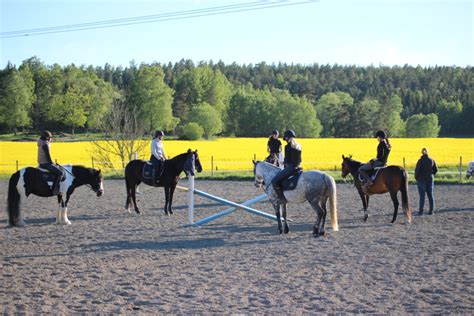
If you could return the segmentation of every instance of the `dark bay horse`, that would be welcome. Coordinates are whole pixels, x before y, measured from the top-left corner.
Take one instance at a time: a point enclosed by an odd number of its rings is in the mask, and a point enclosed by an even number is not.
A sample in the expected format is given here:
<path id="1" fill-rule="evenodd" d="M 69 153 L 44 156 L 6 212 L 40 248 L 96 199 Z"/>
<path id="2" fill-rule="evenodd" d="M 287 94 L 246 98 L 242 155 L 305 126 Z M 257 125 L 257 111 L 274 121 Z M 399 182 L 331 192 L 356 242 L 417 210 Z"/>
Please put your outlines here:
<path id="1" fill-rule="evenodd" d="M 143 167 L 149 162 L 142 160 L 133 160 L 128 163 L 125 169 L 125 176 L 127 196 L 126 200 L 125 209 L 130 212 L 130 207 L 133 201 L 135 211 L 138 215 L 140 212 L 137 206 L 136 199 L 136 188 L 142 182 L 148 185 L 153 186 L 164 187 L 166 201 L 164 208 L 165 214 L 169 215 L 172 214 L 172 202 L 175 189 L 178 183 L 180 174 L 184 171 L 188 174 L 194 175 L 194 170 L 201 172 L 202 168 L 197 151 L 190 150 L 164 162 L 163 171 L 159 179 L 158 185 L 155 185 L 152 178 L 144 178 L 143 173 Z"/>
<path id="2" fill-rule="evenodd" d="M 363 165 L 360 161 L 353 160 L 351 156 L 347 157 L 342 155 L 343 160 L 342 165 L 342 177 L 345 178 L 349 173 L 353 177 L 355 186 L 357 189 L 362 201 L 364 212 L 364 221 L 368 220 L 368 212 L 369 196 L 375 194 L 381 194 L 389 192 L 394 206 L 393 218 L 391 223 L 394 223 L 397 217 L 399 203 L 397 196 L 398 191 L 401 191 L 402 206 L 408 221 L 411 222 L 412 218 L 411 211 L 409 207 L 408 196 L 408 175 L 404 167 L 391 165 L 381 169 L 380 170 L 372 185 L 368 187 L 364 186 L 359 178 L 359 167 Z"/>
<path id="3" fill-rule="evenodd" d="M 7 203 L 8 219 L 8 224 L 12 226 L 24 226 L 23 215 L 21 211 L 21 206 L 29 195 L 32 194 L 42 197 L 48 197 L 53 196 L 51 184 L 56 176 L 45 170 L 31 167 L 26 167 L 16 172 L 10 177 L 9 182 Z M 89 186 L 96 194 L 98 197 L 102 195 L 104 191 L 101 170 L 74 165 L 64 165 L 63 168 L 65 172 L 65 178 L 60 184 L 60 192 L 58 196 L 58 202 L 61 208 L 57 210 L 56 224 L 70 225 L 72 223 L 68 220 L 67 213 L 67 205 L 72 194 L 76 188 L 85 185 Z M 63 198 L 64 194 L 66 197 L 65 201 Z"/>

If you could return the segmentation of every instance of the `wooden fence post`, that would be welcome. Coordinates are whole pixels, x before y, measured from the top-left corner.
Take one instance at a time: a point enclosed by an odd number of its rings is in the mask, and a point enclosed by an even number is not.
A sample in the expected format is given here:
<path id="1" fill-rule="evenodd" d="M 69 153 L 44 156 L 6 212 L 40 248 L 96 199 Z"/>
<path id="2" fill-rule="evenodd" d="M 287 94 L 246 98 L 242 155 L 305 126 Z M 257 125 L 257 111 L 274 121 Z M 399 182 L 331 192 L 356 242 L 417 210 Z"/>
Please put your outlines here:
<path id="1" fill-rule="evenodd" d="M 406 161 L 404 156 L 403 158 L 403 166 L 405 170 L 406 168 Z"/>
<path id="2" fill-rule="evenodd" d="M 92 168 L 94 168 L 94 157 L 92 157 L 91 160 L 92 164 Z"/>
<path id="3" fill-rule="evenodd" d="M 460 156 L 459 169 L 460 182 L 462 182 L 462 156 Z"/>
<path id="4" fill-rule="evenodd" d="M 212 155 L 211 158 L 211 176 L 214 177 L 214 159 Z"/>
<path id="5" fill-rule="evenodd" d="M 19 162 L 20 161 L 16 160 L 16 171 L 20 170 L 19 169 Z"/>

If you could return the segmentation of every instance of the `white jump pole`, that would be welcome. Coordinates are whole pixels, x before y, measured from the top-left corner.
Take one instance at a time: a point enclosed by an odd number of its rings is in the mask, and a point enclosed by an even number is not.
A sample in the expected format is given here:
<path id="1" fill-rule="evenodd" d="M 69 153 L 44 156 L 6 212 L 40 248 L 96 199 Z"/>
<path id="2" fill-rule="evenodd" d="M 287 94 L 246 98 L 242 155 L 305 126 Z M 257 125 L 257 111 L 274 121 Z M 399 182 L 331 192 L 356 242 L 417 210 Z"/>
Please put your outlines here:
<path id="1" fill-rule="evenodd" d="M 231 207 L 229 208 L 224 210 L 210 216 L 209 216 L 187 226 L 200 226 L 205 224 L 216 219 L 234 212 L 237 208 L 235 207 Z M 262 194 L 254 198 L 241 203 L 241 205 L 245 206 L 249 206 L 266 198 L 267 198 L 267 194 Z"/>
<path id="2" fill-rule="evenodd" d="M 189 225 L 193 225 L 193 221 L 194 205 L 194 176 L 190 175 L 189 176 L 189 180 L 188 199 L 188 219 Z"/>

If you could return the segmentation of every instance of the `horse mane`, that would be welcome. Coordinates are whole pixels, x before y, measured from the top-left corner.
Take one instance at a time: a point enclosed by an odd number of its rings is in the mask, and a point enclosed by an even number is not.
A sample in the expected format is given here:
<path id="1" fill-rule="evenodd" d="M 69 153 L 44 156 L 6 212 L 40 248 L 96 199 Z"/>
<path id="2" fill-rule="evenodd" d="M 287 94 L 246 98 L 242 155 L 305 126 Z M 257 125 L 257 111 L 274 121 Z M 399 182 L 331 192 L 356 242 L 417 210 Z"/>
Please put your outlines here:
<path id="1" fill-rule="evenodd" d="M 269 166 L 275 169 L 280 169 L 280 168 L 268 162 L 264 161 L 258 161 L 257 163 L 259 162 Z"/>
<path id="2" fill-rule="evenodd" d="M 363 163 L 359 161 L 355 160 L 350 157 L 347 157 L 343 160 L 347 161 L 350 169 L 356 168 L 358 169 Z"/>
<path id="3" fill-rule="evenodd" d="M 183 159 L 183 157 L 187 157 L 188 154 L 189 156 L 189 152 L 185 152 L 185 153 L 180 154 L 170 159 L 169 160 L 169 161 L 173 161 L 173 162 Z"/>

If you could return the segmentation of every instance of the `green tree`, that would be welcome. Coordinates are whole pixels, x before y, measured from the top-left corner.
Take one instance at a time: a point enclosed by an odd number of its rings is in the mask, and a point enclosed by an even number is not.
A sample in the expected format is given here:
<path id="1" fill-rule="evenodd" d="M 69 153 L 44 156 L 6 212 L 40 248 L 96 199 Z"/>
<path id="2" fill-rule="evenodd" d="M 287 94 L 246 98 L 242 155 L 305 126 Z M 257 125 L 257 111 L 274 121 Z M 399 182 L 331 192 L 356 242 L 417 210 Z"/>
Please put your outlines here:
<path id="1" fill-rule="evenodd" d="M 323 126 L 322 133 L 322 137 L 339 137 L 345 134 L 344 131 L 350 124 L 350 107 L 352 107 L 354 100 L 348 93 L 342 92 L 331 92 L 322 96 L 316 103 L 316 110 L 317 116 Z"/>
<path id="2" fill-rule="evenodd" d="M 406 136 L 415 138 L 438 137 L 439 132 L 440 128 L 438 124 L 438 118 L 436 114 L 432 113 L 427 115 L 421 114 L 416 114 L 408 118 L 406 125 Z"/>
<path id="3" fill-rule="evenodd" d="M 439 117 L 441 128 L 441 134 L 446 135 L 452 134 L 455 132 L 462 120 L 461 114 L 463 110 L 462 104 L 458 101 L 449 101 L 442 99 L 437 108 L 437 113 Z"/>
<path id="4" fill-rule="evenodd" d="M 16 135 L 18 128 L 29 127 L 31 123 L 31 119 L 29 113 L 35 98 L 33 93 L 34 89 L 34 84 L 31 72 L 27 66 L 20 71 L 13 68 L 7 71 L 7 74 L 3 76 L 0 82 L 0 124 L 3 124 L 8 130 L 12 130 Z"/>
<path id="5" fill-rule="evenodd" d="M 403 109 L 403 105 L 399 96 L 394 93 L 391 97 L 383 101 L 379 111 L 376 115 L 375 127 L 374 130 L 386 130 L 391 137 L 399 137 L 404 136 L 405 130 L 405 122 L 401 118 L 401 113 Z"/>
<path id="6" fill-rule="evenodd" d="M 288 91 L 275 89 L 271 92 L 276 100 L 276 105 L 275 110 L 272 114 L 276 119 L 272 122 L 277 126 L 282 127 L 282 129 L 294 129 L 297 133 L 298 137 L 319 137 L 322 127 L 320 122 L 317 118 L 315 108 L 306 98 L 291 96 Z"/>
<path id="7" fill-rule="evenodd" d="M 378 101 L 374 98 L 366 97 L 361 101 L 356 103 L 349 106 L 349 111 L 350 123 L 344 124 L 339 126 L 337 130 L 339 131 L 337 136 L 344 137 L 369 137 L 373 135 L 374 131 L 374 124 L 377 120 L 376 114 L 380 111 L 380 105 Z M 336 122 L 341 121 L 337 117 Z"/>
<path id="8" fill-rule="evenodd" d="M 49 113 L 51 121 L 60 121 L 66 126 L 71 128 L 72 135 L 75 133 L 75 128 L 84 126 L 87 121 L 87 115 L 86 108 L 90 101 L 90 96 L 83 93 L 74 87 L 69 88 L 65 94 L 61 94 L 53 96 L 51 107 Z"/>
<path id="9" fill-rule="evenodd" d="M 170 130 L 175 128 L 180 120 L 173 116 L 171 107 L 172 101 L 173 90 L 164 83 L 164 75 L 163 71 L 158 65 L 150 66 L 142 64 L 139 69 L 131 85 L 129 103 L 138 110 L 138 119 L 147 131 L 158 129 Z"/>
<path id="10" fill-rule="evenodd" d="M 182 130 L 183 137 L 184 139 L 191 140 L 197 140 L 201 138 L 204 134 L 204 130 L 198 123 L 192 122 L 190 122 L 183 126 L 183 132 Z"/>
<path id="11" fill-rule="evenodd" d="M 219 113 L 217 109 L 210 105 L 206 103 L 201 103 L 196 106 L 191 110 L 190 115 L 190 122 L 195 122 L 203 128 L 204 132 L 204 136 L 207 138 L 214 136 L 222 131 L 222 121 Z"/>

